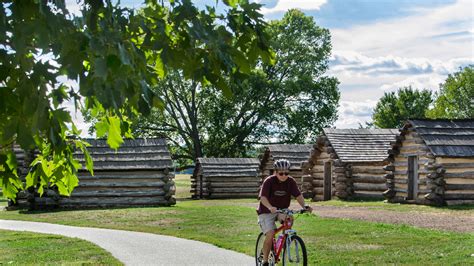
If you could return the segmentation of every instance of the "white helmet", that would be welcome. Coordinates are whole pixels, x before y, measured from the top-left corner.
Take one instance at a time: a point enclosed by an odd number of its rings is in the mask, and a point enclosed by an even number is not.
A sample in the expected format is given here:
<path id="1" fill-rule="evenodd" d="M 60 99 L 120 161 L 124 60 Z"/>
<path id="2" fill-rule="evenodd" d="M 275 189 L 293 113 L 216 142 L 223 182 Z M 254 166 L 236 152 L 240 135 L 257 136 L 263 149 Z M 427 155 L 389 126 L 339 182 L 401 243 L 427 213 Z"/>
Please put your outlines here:
<path id="1" fill-rule="evenodd" d="M 275 170 L 288 170 L 290 167 L 291 166 L 289 161 L 285 159 L 278 159 L 280 160 L 276 160 L 273 165 Z"/>

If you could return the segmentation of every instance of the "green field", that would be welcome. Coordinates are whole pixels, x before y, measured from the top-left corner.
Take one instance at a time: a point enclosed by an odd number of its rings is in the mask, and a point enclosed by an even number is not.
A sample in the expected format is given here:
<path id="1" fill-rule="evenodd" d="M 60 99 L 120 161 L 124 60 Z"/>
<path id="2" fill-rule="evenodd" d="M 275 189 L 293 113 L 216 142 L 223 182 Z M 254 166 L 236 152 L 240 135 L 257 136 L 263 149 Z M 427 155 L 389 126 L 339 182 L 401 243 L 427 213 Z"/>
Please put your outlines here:
<path id="1" fill-rule="evenodd" d="M 224 200 L 189 200 L 190 178 L 186 175 L 178 175 L 175 180 L 177 187 L 176 196 L 179 200 L 176 206 L 158 208 L 127 208 L 63 211 L 4 211 L 0 212 L 0 219 L 10 219 L 46 222 L 69 225 L 119 229 L 169 235 L 206 242 L 253 256 L 254 242 L 259 231 L 255 209 L 256 199 Z M 344 219 L 333 219 L 321 218 L 314 215 L 303 215 L 297 218 L 295 227 L 306 242 L 311 264 L 420 264 L 470 264 L 474 263 L 474 233 L 469 234 L 445 232 L 402 225 L 392 225 Z M 360 207 L 398 211 L 431 212 L 436 211 L 458 213 L 472 213 L 472 206 L 466 206 L 458 209 L 408 205 L 387 204 L 382 202 L 351 202 L 330 201 L 322 203 L 312 203 L 317 205 Z"/>
<path id="2" fill-rule="evenodd" d="M 95 245 L 86 241 L 74 238 L 70 238 L 54 235 L 24 232 L 20 232 L 0 230 L 0 265 L 120 265 L 122 264 L 109 253 Z"/>
<path id="3" fill-rule="evenodd" d="M 190 190 L 191 186 L 191 179 L 189 175 L 176 175 L 174 180 L 176 185 L 176 192 L 175 196 L 177 200 L 191 199 L 191 194 Z"/>
<path id="4" fill-rule="evenodd" d="M 302 215 L 297 219 L 295 227 L 307 243 L 311 264 L 389 264 L 417 264 L 421 261 L 425 264 L 467 264 L 474 263 L 474 234 L 451 233 L 400 225 L 393 225 L 341 219 L 325 219 L 310 215 Z M 254 208 L 245 206 L 250 200 L 202 200 L 179 202 L 175 207 L 157 208 L 127 208 L 119 209 L 39 212 L 5 211 L 0 213 L 0 219 L 11 219 L 47 222 L 70 225 L 98 227 L 146 232 L 169 235 L 208 242 L 221 247 L 253 255 L 254 241 L 259 231 Z"/>

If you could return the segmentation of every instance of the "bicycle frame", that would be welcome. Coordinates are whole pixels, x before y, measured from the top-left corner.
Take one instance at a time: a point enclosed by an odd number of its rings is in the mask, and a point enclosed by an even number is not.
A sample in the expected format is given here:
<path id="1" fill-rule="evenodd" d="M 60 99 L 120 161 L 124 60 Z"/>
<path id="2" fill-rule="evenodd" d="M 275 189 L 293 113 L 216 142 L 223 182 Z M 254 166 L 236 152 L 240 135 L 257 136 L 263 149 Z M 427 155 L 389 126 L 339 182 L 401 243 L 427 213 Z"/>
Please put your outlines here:
<path id="1" fill-rule="evenodd" d="M 281 226 L 275 230 L 275 232 L 273 238 L 273 245 L 275 253 L 274 255 L 275 257 L 275 263 L 278 263 L 280 260 L 280 256 L 284 246 L 285 246 L 290 232 L 294 232 L 295 231 L 291 230 L 293 223 L 294 219 L 290 218 L 293 216 L 287 216 L 285 220 Z M 283 237 L 281 242 L 277 247 L 277 241 L 275 240 L 275 236 L 279 234 L 281 232 L 283 232 Z"/>

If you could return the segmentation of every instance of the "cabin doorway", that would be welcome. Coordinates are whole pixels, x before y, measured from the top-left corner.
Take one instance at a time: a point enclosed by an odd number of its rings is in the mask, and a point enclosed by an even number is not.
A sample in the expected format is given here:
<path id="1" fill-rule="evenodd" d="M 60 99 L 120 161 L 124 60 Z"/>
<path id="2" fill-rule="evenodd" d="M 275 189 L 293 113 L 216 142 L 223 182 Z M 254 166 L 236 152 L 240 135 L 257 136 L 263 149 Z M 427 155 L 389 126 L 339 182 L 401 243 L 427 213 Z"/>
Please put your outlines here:
<path id="1" fill-rule="evenodd" d="M 324 174 L 323 199 L 324 201 L 329 200 L 331 200 L 332 192 L 332 164 L 330 161 L 324 163 Z"/>
<path id="2" fill-rule="evenodd" d="M 416 156 L 408 156 L 408 185 L 407 196 L 407 200 L 412 200 L 416 199 L 418 192 L 418 157 Z"/>

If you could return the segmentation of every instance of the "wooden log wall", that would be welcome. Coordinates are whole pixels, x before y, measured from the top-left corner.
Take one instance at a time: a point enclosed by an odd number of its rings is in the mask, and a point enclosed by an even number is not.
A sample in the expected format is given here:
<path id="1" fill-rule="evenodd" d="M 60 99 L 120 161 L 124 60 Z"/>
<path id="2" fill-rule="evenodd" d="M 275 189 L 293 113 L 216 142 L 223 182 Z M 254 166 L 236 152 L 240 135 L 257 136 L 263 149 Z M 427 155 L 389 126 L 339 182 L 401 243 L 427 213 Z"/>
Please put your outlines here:
<path id="1" fill-rule="evenodd" d="M 390 165 L 385 166 L 385 170 L 389 171 L 389 174 L 385 175 L 388 189 L 384 194 L 391 202 L 410 202 L 424 204 L 430 204 L 430 201 L 439 200 L 439 197 L 427 196 L 433 190 L 427 185 L 428 175 L 432 172 L 426 168 L 427 165 L 434 162 L 434 157 L 419 135 L 411 128 L 408 128 L 405 134 L 401 135 L 397 138 L 397 142 L 391 150 L 389 150 L 389 154 L 392 154 Z M 409 156 L 417 156 L 417 166 L 415 170 L 417 173 L 418 181 L 416 185 L 417 191 L 414 199 L 408 200 L 408 160 Z"/>
<path id="2" fill-rule="evenodd" d="M 60 195 L 55 187 L 47 188 L 41 198 L 36 190 L 23 192 L 28 200 L 28 208 L 33 209 L 56 208 L 122 207 L 133 206 L 167 206 L 176 204 L 174 196 L 176 190 L 175 186 L 172 161 L 164 139 L 135 139 L 133 140 L 126 140 L 118 150 L 111 150 L 105 140 L 87 140 L 91 145 L 88 149 L 94 162 L 94 177 L 84 169 L 80 169 L 78 173 L 79 184 L 74 190 L 70 197 Z M 78 151 L 74 156 L 84 166 L 84 155 Z"/>
<path id="3" fill-rule="evenodd" d="M 71 197 L 60 196 L 56 189 L 48 189 L 42 197 L 36 196 L 33 202 L 31 202 L 29 208 L 33 209 L 56 208 L 80 208 L 103 207 L 155 206 L 168 206 L 173 205 L 177 202 L 174 197 L 176 189 L 174 181 L 174 175 L 168 168 L 161 172 L 151 171 L 125 171 L 121 172 L 107 171 L 96 171 L 92 177 L 88 172 L 79 172 L 78 176 L 79 180 L 79 186 L 74 189 Z"/>
<path id="4" fill-rule="evenodd" d="M 444 201 L 447 205 L 470 204 L 474 204 L 474 158 L 457 158 L 437 157 L 434 166 L 438 166 L 432 175 L 437 177 L 442 175 L 444 182 L 440 183 L 444 188 L 444 193 L 443 197 Z M 433 179 L 434 184 L 438 179 Z"/>
<path id="5" fill-rule="evenodd" d="M 199 158 L 192 179 L 191 191 L 193 199 L 199 199 L 203 198 L 210 199 L 233 198 L 257 198 L 260 186 L 260 177 L 258 172 L 260 160 L 251 158 Z"/>
<path id="6" fill-rule="evenodd" d="M 332 148 L 331 148 L 326 136 L 319 136 L 316 144 L 314 144 L 312 152 L 307 165 L 305 164 L 307 170 L 305 172 L 305 176 L 311 178 L 312 201 L 324 201 L 324 173 L 325 163 L 329 162 L 333 164 L 336 157 Z M 333 166 L 331 176 L 333 177 L 331 181 L 331 196 L 336 194 L 336 190 L 334 176 Z"/>
<path id="7" fill-rule="evenodd" d="M 29 171 L 30 165 L 33 161 L 35 157 L 38 152 L 33 150 L 28 151 L 24 151 L 18 144 L 13 145 L 13 150 L 16 156 L 17 162 L 17 168 L 18 166 L 17 172 L 24 186 L 26 186 L 26 180 L 25 178 Z M 16 202 L 8 201 L 8 209 L 24 208 L 28 208 L 34 200 L 34 189 L 29 187 L 28 191 L 20 191 L 17 195 Z"/>
<path id="8" fill-rule="evenodd" d="M 333 159 L 332 179 L 332 183 L 334 191 L 333 195 L 340 199 L 347 199 L 353 197 L 354 191 L 352 181 L 352 165 L 343 162 L 339 159 Z"/>
<path id="9" fill-rule="evenodd" d="M 383 168 L 388 162 L 359 162 L 350 164 L 346 168 L 351 170 L 347 170 L 348 184 L 352 185 L 351 196 L 352 199 L 383 199 L 383 192 L 387 190 L 387 188 L 385 176 L 386 172 Z"/>

